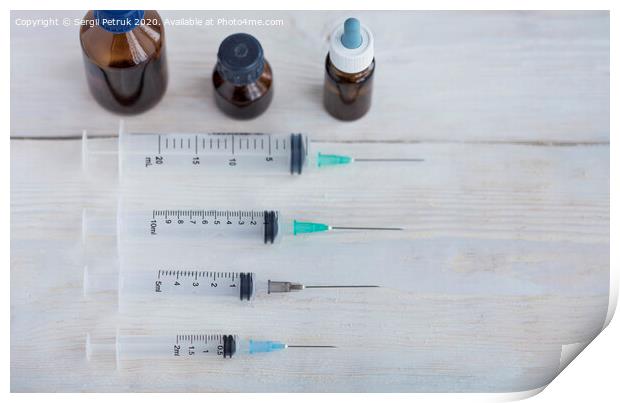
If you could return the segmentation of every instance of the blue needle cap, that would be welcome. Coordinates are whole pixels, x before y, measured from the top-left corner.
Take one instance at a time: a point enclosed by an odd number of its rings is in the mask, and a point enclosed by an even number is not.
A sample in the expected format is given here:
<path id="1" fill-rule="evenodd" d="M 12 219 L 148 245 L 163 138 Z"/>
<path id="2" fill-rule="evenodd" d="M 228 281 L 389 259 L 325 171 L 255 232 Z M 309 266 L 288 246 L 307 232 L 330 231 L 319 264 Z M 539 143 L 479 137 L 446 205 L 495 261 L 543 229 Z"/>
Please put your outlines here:
<path id="1" fill-rule="evenodd" d="M 286 349 L 286 344 L 278 342 L 271 341 L 267 341 L 249 340 L 249 354 L 260 353 L 271 352 Z"/>

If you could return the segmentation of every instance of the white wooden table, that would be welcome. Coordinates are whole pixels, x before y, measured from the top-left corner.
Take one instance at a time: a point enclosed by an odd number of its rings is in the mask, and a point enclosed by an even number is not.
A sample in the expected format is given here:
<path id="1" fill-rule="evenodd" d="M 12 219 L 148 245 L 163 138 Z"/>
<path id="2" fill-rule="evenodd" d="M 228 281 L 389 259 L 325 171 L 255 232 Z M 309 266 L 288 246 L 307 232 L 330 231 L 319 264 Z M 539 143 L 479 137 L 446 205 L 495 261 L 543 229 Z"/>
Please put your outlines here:
<path id="1" fill-rule="evenodd" d="M 86 299 L 81 292 L 84 260 L 80 239 L 82 207 L 109 208 L 116 202 L 116 188 L 106 175 L 86 179 L 82 173 L 79 136 L 84 128 L 97 135 L 114 135 L 120 118 L 99 108 L 86 88 L 76 27 L 11 28 L 11 387 L 13 391 L 451 391 L 508 392 L 534 389 L 549 383 L 576 351 L 600 332 L 607 314 L 609 289 L 609 16 L 603 12 L 368 12 L 357 15 L 375 31 L 377 66 L 373 107 L 364 119 L 349 124 L 334 120 L 321 109 L 324 58 L 331 25 L 349 15 L 343 12 L 160 12 L 163 18 L 197 17 L 283 18 L 284 27 L 167 27 L 170 85 L 162 103 L 147 113 L 126 119 L 127 128 L 137 131 L 302 131 L 310 133 L 322 148 L 361 155 L 417 156 L 427 161 L 413 166 L 356 167 L 295 178 L 264 180 L 265 187 L 248 194 L 248 178 L 168 188 L 159 201 L 196 205 L 243 202 L 279 208 L 288 213 L 368 225 L 398 223 L 408 230 L 379 240 L 360 234 L 254 248 L 233 257 L 187 245 L 187 259 L 210 267 L 254 271 L 269 278 L 299 281 L 370 282 L 379 271 L 388 277 L 389 287 L 371 291 L 312 292 L 258 299 L 251 304 L 197 304 L 191 309 L 144 310 L 138 317 L 117 316 L 113 292 Z M 158 333 L 171 329 L 222 330 L 304 344 L 333 344 L 340 347 L 330 351 L 295 351 L 213 363 L 133 363 L 117 371 L 110 362 L 86 362 L 85 334 L 112 334 L 117 326 L 135 333 Z M 276 94 L 269 111 L 247 123 L 226 118 L 214 106 L 210 76 L 220 40 L 238 30 L 257 35 L 275 72 Z M 11 19 L 50 16 L 47 12 L 17 12 Z M 55 12 L 52 16 L 79 18 L 84 12 Z M 364 219 L 361 208 L 377 212 Z"/>

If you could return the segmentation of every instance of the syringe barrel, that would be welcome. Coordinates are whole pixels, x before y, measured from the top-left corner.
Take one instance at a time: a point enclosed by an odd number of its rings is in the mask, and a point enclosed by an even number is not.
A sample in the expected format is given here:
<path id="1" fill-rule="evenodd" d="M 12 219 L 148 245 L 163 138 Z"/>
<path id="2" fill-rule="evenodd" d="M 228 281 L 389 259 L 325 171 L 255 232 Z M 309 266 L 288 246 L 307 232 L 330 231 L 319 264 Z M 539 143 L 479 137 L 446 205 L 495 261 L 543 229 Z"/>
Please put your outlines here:
<path id="1" fill-rule="evenodd" d="M 238 336 L 225 334 L 181 333 L 174 336 L 157 336 L 123 335 L 117 335 L 117 354 L 120 361 L 129 360 L 152 359 L 169 359 L 173 360 L 186 359 L 215 358 L 230 358 L 237 353 Z"/>
<path id="2" fill-rule="evenodd" d="M 187 297 L 194 298 L 199 301 L 209 301 L 213 298 L 228 298 L 232 300 L 249 301 L 253 299 L 257 290 L 264 292 L 264 286 L 257 285 L 255 274 L 250 272 L 207 271 L 190 268 L 174 268 L 176 267 L 147 269 L 143 267 L 130 269 L 124 268 L 118 267 L 114 270 L 99 270 L 91 271 L 88 266 L 84 266 L 84 294 L 88 296 L 101 292 L 118 292 L 119 305 L 125 308 L 129 305 L 124 302 L 143 301 L 149 303 L 166 302 L 178 300 L 182 300 Z"/>
<path id="3" fill-rule="evenodd" d="M 254 283 L 255 275 L 251 273 L 204 271 L 189 269 L 161 269 L 149 272 L 133 272 L 121 273 L 119 286 L 121 298 L 136 296 L 140 297 L 150 295 L 156 298 L 160 296 L 165 297 L 200 297 L 204 298 L 213 297 L 228 297 L 245 301 L 251 300 L 254 296 Z"/>
<path id="4" fill-rule="evenodd" d="M 267 244 L 273 243 L 278 237 L 279 223 L 279 215 L 277 211 L 263 210 L 218 210 L 196 209 L 161 209 L 128 211 L 123 209 L 119 212 L 120 216 L 118 221 L 120 241 L 155 242 L 159 240 L 167 242 L 179 241 L 184 242 L 191 240 L 198 242 L 221 240 L 242 243 L 246 241 L 253 243 L 263 242 Z"/>
<path id="5" fill-rule="evenodd" d="M 197 172 L 217 175 L 234 173 L 268 175 L 301 174 L 308 161 L 308 136 L 298 133 L 279 134 L 257 133 L 169 133 L 165 134 L 155 133 L 124 133 L 119 133 L 119 160 L 121 177 L 158 173 L 176 174 Z"/>

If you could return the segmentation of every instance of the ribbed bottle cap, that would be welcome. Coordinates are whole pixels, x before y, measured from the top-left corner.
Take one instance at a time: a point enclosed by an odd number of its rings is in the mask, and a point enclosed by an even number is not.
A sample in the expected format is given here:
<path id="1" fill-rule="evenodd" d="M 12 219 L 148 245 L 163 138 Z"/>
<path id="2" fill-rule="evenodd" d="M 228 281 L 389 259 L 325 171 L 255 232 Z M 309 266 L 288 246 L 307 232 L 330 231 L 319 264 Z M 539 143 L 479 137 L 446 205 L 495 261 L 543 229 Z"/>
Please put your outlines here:
<path id="1" fill-rule="evenodd" d="M 94 16 L 95 20 L 99 26 L 108 31 L 114 33 L 124 33 L 132 30 L 141 23 L 144 17 L 144 10 L 94 10 Z"/>
<path id="2" fill-rule="evenodd" d="M 251 35 L 243 33 L 238 33 L 229 36 L 222 41 L 218 51 L 218 61 L 216 67 L 217 71 L 225 80 L 237 85 L 245 85 L 255 81 L 262 75 L 264 68 L 264 59 L 262 46 L 258 40 Z"/>
<path id="3" fill-rule="evenodd" d="M 339 24 L 334 30 L 330 38 L 330 44 L 329 57 L 333 65 L 339 70 L 346 73 L 357 73 L 366 69 L 372 62 L 374 58 L 374 39 L 371 31 L 364 25 L 354 18 L 348 18 L 344 24 Z"/>

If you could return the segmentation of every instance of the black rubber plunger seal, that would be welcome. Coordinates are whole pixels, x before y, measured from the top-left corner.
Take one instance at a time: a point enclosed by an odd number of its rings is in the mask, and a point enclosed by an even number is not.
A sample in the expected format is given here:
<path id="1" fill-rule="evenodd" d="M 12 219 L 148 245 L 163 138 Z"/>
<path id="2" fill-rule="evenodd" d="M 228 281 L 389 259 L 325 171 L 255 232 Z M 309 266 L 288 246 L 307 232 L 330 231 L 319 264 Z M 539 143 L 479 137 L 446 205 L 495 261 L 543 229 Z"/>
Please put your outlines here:
<path id="1" fill-rule="evenodd" d="M 278 217 L 276 211 L 264 211 L 264 244 L 273 243 L 277 236 L 278 232 Z"/>
<path id="2" fill-rule="evenodd" d="M 230 358 L 235 354 L 236 350 L 236 342 L 234 336 L 230 335 L 224 335 L 223 338 L 223 358 L 227 358 L 226 357 Z"/>
<path id="3" fill-rule="evenodd" d="M 251 299 L 253 292 L 253 273 L 240 273 L 240 300 L 245 300 L 249 301 Z"/>
<path id="4" fill-rule="evenodd" d="M 302 134 L 296 133 L 298 134 L 293 133 L 291 136 L 291 164 L 290 166 L 291 174 L 301 174 L 305 162 L 306 154 L 305 146 Z"/>

